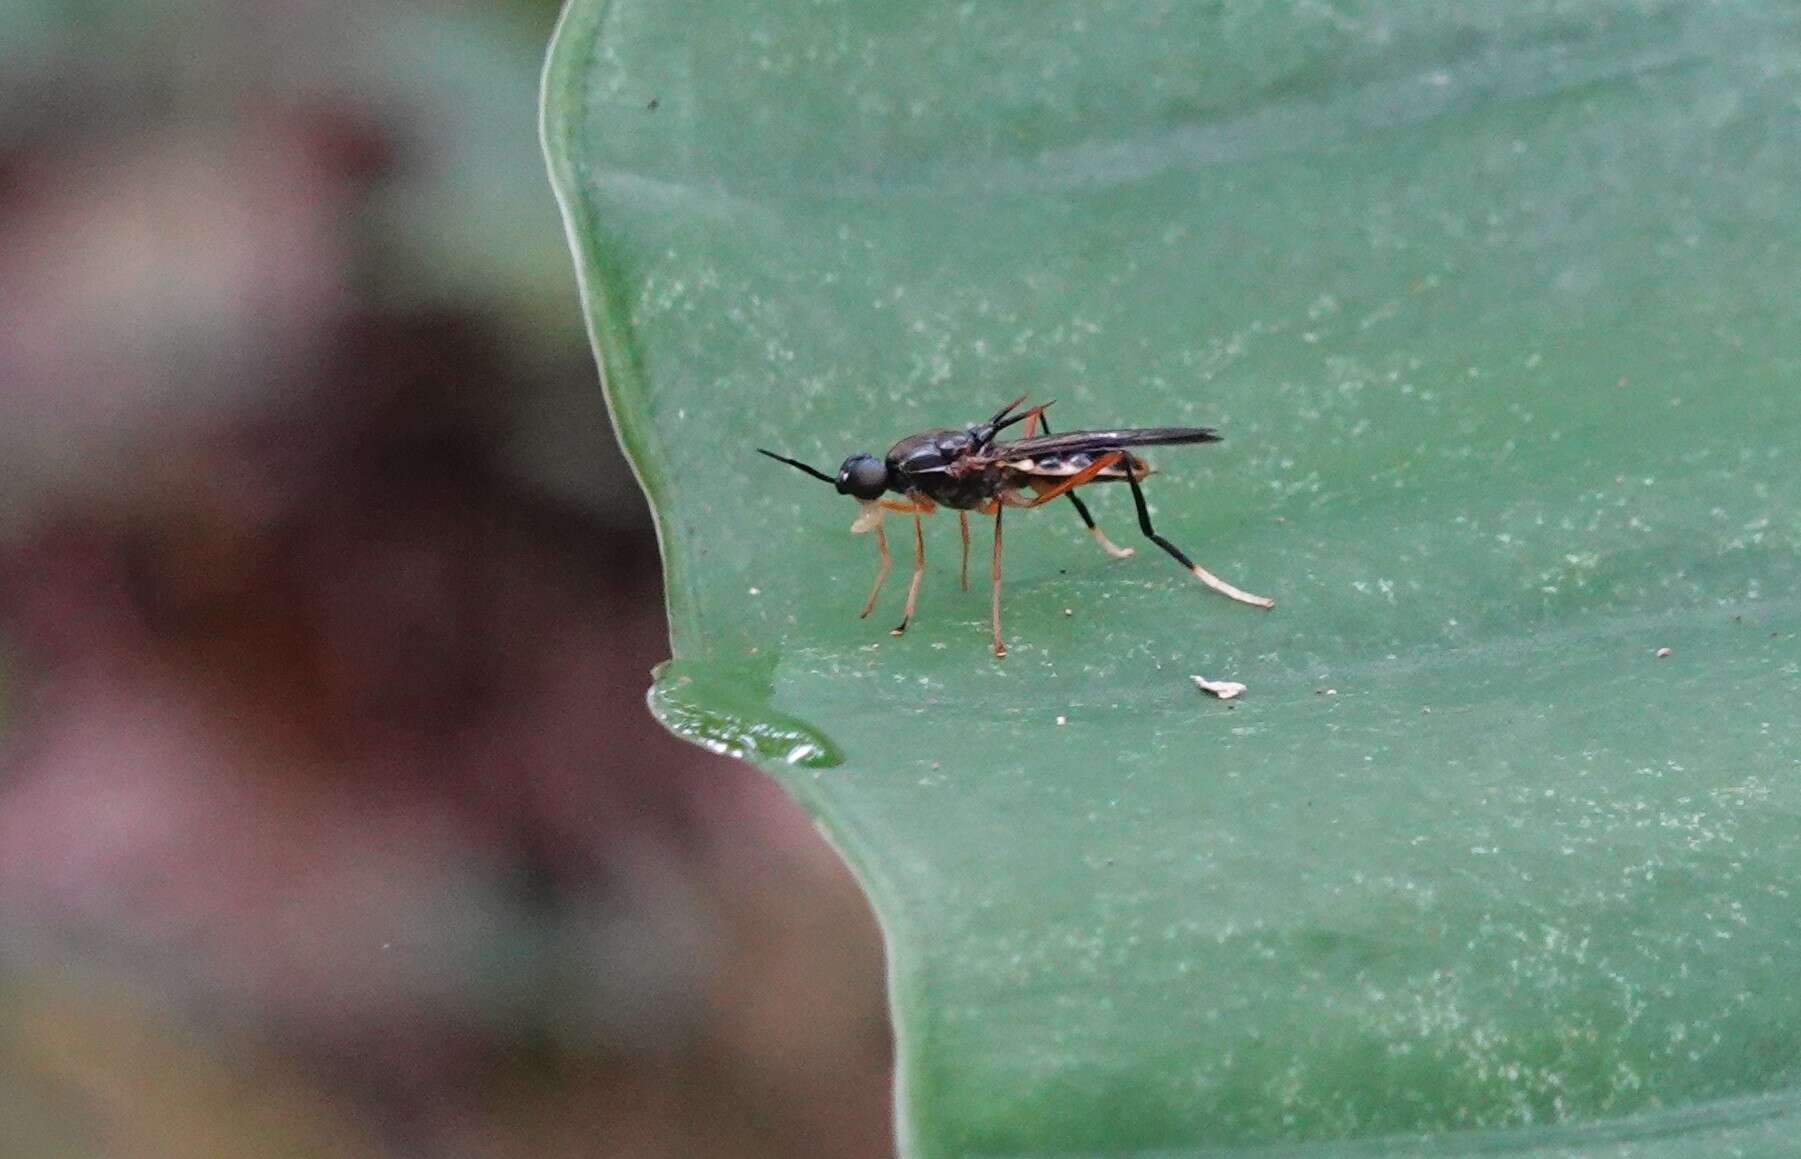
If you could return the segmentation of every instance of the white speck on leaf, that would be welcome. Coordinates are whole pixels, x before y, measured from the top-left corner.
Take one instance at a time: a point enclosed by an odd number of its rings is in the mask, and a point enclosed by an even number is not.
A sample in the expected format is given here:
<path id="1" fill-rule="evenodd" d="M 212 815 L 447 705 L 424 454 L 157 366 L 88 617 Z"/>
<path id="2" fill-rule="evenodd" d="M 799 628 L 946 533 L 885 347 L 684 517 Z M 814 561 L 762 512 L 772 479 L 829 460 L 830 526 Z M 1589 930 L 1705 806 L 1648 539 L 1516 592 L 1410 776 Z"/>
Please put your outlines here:
<path id="1" fill-rule="evenodd" d="M 1246 684 L 1230 681 L 1213 681 L 1194 674 L 1191 678 L 1197 688 L 1221 700 L 1235 699 L 1246 691 Z"/>

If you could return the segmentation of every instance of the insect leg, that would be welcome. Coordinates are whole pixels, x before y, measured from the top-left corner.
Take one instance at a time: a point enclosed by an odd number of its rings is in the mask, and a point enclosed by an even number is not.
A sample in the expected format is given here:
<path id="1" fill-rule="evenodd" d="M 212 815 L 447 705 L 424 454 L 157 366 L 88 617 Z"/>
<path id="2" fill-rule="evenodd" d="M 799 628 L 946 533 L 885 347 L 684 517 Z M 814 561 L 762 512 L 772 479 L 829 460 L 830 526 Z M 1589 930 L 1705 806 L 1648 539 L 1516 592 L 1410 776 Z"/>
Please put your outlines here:
<path id="1" fill-rule="evenodd" d="M 1199 580 L 1211 588 L 1237 601 L 1259 607 L 1270 608 L 1275 605 L 1272 599 L 1247 593 L 1214 575 L 1193 561 L 1171 542 L 1155 532 L 1150 519 L 1149 511 L 1136 475 L 1128 465 L 1127 475 L 1142 532 L 1161 547 Z"/>
<path id="2" fill-rule="evenodd" d="M 1122 451 L 1112 451 L 1101 455 L 1079 472 L 1064 479 L 1020 505 L 1027 507 L 1040 506 L 1090 481 L 1107 469 L 1117 464 L 1126 454 Z"/>
<path id="3" fill-rule="evenodd" d="M 892 563 L 884 531 L 878 522 L 874 528 L 879 551 L 879 565 L 876 579 L 864 606 L 859 614 L 859 618 L 866 618 L 873 609 L 878 595 L 889 574 Z"/>
<path id="4" fill-rule="evenodd" d="M 905 632 L 913 616 L 925 569 L 925 555 L 923 535 L 923 523 L 920 515 L 916 512 L 913 517 L 915 526 L 915 568 L 910 585 L 902 621 L 890 633 L 899 636 Z"/>
<path id="5" fill-rule="evenodd" d="M 967 511 L 959 510 L 958 514 L 959 520 L 962 544 L 962 554 L 960 572 L 960 584 L 962 590 L 967 591 L 968 587 L 968 567 L 970 547 L 970 529 Z"/>
<path id="6" fill-rule="evenodd" d="M 1002 522 L 1005 506 L 998 503 L 994 507 L 995 529 L 992 562 L 992 588 L 991 611 L 993 634 L 993 648 L 995 657 L 1005 657 L 1006 649 L 1001 632 L 1000 601 L 1002 570 Z"/>
<path id="7" fill-rule="evenodd" d="M 1075 493 L 1071 492 L 1066 496 L 1075 507 L 1091 535 L 1104 552 L 1114 558 L 1128 558 L 1135 554 L 1135 549 L 1119 547 L 1112 542 L 1098 526 L 1084 502 Z"/>
<path id="8" fill-rule="evenodd" d="M 1112 558 L 1127 558 L 1135 554 L 1135 549 L 1117 547 L 1098 526 L 1087 506 L 1072 490 L 1067 496 L 1097 544 Z M 1028 422 L 1024 438 L 1031 438 L 1037 425 L 1042 424 L 1045 434 L 1049 435 L 1053 433 L 1041 410 Z"/>

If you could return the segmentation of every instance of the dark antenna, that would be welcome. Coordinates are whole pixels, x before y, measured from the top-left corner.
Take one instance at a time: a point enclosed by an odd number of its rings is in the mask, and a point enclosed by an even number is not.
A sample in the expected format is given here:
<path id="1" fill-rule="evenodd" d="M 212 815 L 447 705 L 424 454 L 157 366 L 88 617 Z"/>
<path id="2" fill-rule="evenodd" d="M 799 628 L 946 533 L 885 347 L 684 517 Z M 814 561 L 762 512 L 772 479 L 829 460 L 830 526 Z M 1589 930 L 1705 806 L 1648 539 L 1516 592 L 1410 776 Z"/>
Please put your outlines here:
<path id="1" fill-rule="evenodd" d="M 836 485 L 836 480 L 832 477 L 811 466 L 792 458 L 786 457 L 761 448 L 757 448 L 758 453 L 802 471 L 826 483 Z"/>

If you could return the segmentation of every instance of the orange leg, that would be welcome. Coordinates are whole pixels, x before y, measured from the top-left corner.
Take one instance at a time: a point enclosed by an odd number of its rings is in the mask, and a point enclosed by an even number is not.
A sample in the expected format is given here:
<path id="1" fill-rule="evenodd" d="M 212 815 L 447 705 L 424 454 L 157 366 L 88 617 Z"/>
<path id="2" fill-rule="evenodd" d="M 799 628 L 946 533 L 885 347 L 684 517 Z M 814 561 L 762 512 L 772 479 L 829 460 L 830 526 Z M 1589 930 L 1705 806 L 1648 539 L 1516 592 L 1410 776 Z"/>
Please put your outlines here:
<path id="1" fill-rule="evenodd" d="M 923 535 L 923 522 L 917 511 L 914 515 L 916 553 L 915 568 L 910 585 L 902 621 L 890 633 L 899 636 L 905 632 L 914 614 L 925 568 L 925 555 Z"/>
<path id="2" fill-rule="evenodd" d="M 970 547 L 970 531 L 967 511 L 958 511 L 962 544 L 962 554 L 960 572 L 960 585 L 962 590 L 968 591 L 968 566 Z"/>
<path id="3" fill-rule="evenodd" d="M 1102 472 L 1115 465 L 1126 455 L 1123 451 L 1113 451 L 1102 455 L 1076 474 L 1064 479 L 1054 486 L 1036 495 L 1033 499 L 1017 504 L 1026 507 L 1036 507 L 1049 502 L 1080 486 L 1089 482 Z M 1132 470 L 1128 464 L 1128 473 Z"/>
<path id="4" fill-rule="evenodd" d="M 1003 657 L 1008 654 L 1002 637 L 1000 615 L 1000 601 L 1002 570 L 1002 520 L 1005 507 L 997 502 L 994 506 L 995 528 L 992 562 L 992 588 L 991 611 L 993 634 L 993 648 L 995 657 Z"/>
<path id="5" fill-rule="evenodd" d="M 864 606 L 859 614 L 859 618 L 866 618 L 872 611 L 878 596 L 891 569 L 892 563 L 884 531 L 878 522 L 874 529 L 879 551 L 879 565 L 876 579 Z"/>

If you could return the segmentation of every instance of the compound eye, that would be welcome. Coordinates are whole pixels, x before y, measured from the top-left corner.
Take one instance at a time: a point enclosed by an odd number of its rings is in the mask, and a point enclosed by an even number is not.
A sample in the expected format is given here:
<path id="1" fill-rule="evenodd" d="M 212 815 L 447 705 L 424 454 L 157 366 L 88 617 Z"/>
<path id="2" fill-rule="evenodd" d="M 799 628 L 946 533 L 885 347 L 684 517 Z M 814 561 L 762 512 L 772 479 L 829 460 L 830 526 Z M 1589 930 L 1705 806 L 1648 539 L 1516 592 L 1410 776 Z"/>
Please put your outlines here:
<path id="1" fill-rule="evenodd" d="M 837 488 L 841 493 L 849 494 L 861 500 L 868 501 L 880 498 L 887 486 L 887 469 L 883 462 L 868 454 L 857 454 L 847 459 L 841 468 L 836 482 Z"/>

